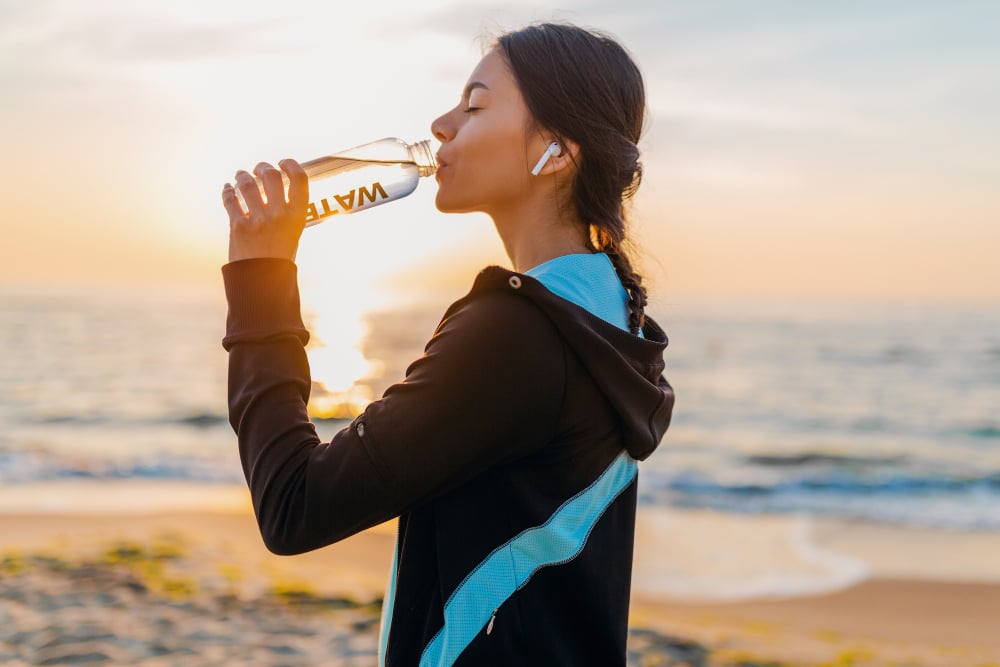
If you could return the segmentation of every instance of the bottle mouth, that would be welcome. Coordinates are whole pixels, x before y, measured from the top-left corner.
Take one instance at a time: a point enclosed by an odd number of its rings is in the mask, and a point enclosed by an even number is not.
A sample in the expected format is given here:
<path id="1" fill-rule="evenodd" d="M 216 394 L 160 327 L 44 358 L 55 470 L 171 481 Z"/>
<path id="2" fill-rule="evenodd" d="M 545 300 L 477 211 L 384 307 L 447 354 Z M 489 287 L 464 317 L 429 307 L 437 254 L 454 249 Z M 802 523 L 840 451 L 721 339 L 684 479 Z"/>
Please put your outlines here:
<path id="1" fill-rule="evenodd" d="M 412 154 L 418 167 L 418 172 L 420 177 L 425 177 L 434 175 L 438 168 L 436 157 L 430 145 L 430 140 L 422 140 L 412 145 Z"/>

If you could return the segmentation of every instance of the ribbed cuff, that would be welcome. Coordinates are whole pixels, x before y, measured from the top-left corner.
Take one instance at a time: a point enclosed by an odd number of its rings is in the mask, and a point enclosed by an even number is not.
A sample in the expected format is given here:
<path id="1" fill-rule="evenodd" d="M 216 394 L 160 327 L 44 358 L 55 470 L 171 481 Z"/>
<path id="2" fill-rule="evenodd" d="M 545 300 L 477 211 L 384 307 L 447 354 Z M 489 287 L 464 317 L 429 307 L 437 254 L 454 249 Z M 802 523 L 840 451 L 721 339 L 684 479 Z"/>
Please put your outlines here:
<path id="1" fill-rule="evenodd" d="M 274 258 L 256 258 L 232 262 L 223 266 L 222 271 L 228 304 L 226 334 L 222 343 L 227 352 L 237 342 L 261 342 L 288 335 L 296 335 L 305 346 L 309 339 L 309 334 L 302 322 L 297 281 L 297 266 L 290 260 Z"/>

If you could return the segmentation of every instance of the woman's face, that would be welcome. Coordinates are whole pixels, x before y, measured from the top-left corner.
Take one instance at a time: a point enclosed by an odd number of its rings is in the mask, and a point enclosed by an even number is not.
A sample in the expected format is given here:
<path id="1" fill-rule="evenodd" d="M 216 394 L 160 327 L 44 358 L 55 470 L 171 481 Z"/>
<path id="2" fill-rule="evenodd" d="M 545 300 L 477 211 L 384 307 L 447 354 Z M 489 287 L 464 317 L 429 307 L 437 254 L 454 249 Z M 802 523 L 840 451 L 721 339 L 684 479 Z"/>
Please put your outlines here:
<path id="1" fill-rule="evenodd" d="M 535 160 L 545 150 L 545 144 L 540 136 L 527 138 L 530 117 L 517 84 L 501 53 L 494 49 L 482 59 L 471 75 L 458 105 L 434 121 L 431 126 L 433 134 L 442 144 L 438 154 L 439 167 L 436 175 L 439 185 L 436 201 L 437 208 L 444 212 L 482 211 L 490 214 L 501 211 L 524 196 L 527 189 L 530 169 L 529 158 L 537 144 Z"/>

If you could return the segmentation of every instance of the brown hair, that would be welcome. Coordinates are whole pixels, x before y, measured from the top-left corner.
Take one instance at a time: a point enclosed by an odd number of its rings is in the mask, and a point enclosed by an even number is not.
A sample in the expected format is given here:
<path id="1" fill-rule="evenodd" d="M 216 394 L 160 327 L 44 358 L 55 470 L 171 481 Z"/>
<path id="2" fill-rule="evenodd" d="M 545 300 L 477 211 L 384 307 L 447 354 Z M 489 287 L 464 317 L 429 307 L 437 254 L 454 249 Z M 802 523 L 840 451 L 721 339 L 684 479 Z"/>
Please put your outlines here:
<path id="1" fill-rule="evenodd" d="M 645 108 L 645 95 L 642 75 L 625 49 L 609 36 L 567 24 L 542 23 L 501 35 L 496 42 L 508 62 L 530 113 L 536 123 L 560 139 L 572 141 L 580 146 L 576 177 L 572 189 L 572 200 L 581 221 L 587 227 L 589 248 L 608 254 L 629 297 L 629 327 L 634 333 L 642 327 L 647 297 L 641 278 L 634 270 L 625 247 L 626 237 L 624 204 L 635 192 L 640 184 L 642 171 L 637 144 L 641 135 Z"/>

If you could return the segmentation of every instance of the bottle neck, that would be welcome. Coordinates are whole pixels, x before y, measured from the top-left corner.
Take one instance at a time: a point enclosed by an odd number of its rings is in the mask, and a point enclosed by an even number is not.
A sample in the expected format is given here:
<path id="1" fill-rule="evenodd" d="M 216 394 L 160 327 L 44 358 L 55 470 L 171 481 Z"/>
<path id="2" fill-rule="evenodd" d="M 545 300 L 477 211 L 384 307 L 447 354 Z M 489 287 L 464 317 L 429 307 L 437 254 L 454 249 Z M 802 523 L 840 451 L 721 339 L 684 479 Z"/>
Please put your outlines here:
<path id="1" fill-rule="evenodd" d="M 407 147 L 410 155 L 418 168 L 419 177 L 433 176 L 436 172 L 438 167 L 434 153 L 430 145 L 430 140 L 424 140 L 413 143 Z"/>

